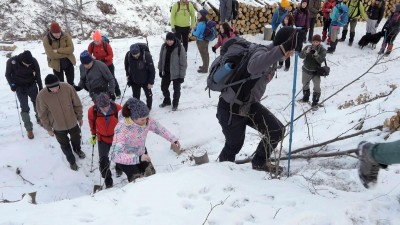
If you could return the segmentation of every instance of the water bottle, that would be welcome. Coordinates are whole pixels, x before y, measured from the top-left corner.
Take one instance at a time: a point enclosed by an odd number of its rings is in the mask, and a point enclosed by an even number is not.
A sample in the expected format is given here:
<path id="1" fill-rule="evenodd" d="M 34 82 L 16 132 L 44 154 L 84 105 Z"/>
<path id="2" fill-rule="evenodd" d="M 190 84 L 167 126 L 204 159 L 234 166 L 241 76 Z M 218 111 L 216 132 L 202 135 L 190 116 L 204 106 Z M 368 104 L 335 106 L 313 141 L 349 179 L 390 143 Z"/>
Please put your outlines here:
<path id="1" fill-rule="evenodd" d="M 216 71 L 214 76 L 213 77 L 213 81 L 216 83 L 220 82 L 221 80 L 227 76 L 231 72 L 233 68 L 232 67 L 233 64 L 231 63 L 226 63 L 225 65 L 220 68 Z"/>

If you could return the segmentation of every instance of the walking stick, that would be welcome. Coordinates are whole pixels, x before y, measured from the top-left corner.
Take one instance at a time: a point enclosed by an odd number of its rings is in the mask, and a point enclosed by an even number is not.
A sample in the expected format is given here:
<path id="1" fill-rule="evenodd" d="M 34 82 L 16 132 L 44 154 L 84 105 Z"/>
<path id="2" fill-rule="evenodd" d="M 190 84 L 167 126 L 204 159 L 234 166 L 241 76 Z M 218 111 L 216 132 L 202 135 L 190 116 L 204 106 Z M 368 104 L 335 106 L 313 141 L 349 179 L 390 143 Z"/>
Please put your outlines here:
<path id="1" fill-rule="evenodd" d="M 22 138 L 23 136 L 24 138 L 23 132 L 21 120 L 21 116 L 19 112 L 19 108 L 17 99 L 17 95 L 15 91 L 15 99 L 17 110 L 18 117 L 19 119 L 19 123 L 21 131 Z"/>
<path id="2" fill-rule="evenodd" d="M 126 91 L 128 85 L 126 85 L 122 96 L 121 98 L 120 105 L 121 105 Z"/>
<path id="3" fill-rule="evenodd" d="M 93 171 L 93 166 L 94 152 L 94 145 L 92 145 L 92 153 L 91 157 L 92 155 L 91 162 L 91 166 L 90 173 L 94 172 Z"/>

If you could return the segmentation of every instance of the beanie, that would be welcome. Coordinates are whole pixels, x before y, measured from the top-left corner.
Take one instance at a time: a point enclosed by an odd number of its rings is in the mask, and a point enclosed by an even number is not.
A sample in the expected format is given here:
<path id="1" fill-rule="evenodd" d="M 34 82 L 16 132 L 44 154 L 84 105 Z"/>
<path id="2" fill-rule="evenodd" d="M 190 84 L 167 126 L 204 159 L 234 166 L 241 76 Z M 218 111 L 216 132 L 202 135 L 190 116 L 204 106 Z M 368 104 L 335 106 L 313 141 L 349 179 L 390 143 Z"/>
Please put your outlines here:
<path id="1" fill-rule="evenodd" d="M 172 32 L 168 32 L 166 35 L 166 40 L 175 40 L 175 34 Z"/>
<path id="2" fill-rule="evenodd" d="M 33 59 L 32 55 L 30 51 L 24 51 L 23 53 L 19 54 L 18 58 L 23 62 L 27 64 L 32 64 L 33 60 Z"/>
<path id="3" fill-rule="evenodd" d="M 281 7 L 284 8 L 289 7 L 290 6 L 290 2 L 287 0 L 282 0 L 281 3 Z"/>
<path id="4" fill-rule="evenodd" d="M 127 106 L 130 111 L 130 116 L 132 120 L 140 118 L 147 117 L 149 114 L 149 110 L 145 103 L 135 98 L 129 98 L 127 102 L 126 101 Z"/>
<path id="5" fill-rule="evenodd" d="M 80 60 L 82 64 L 88 64 L 92 62 L 93 60 L 92 56 L 91 56 L 87 50 L 84 50 L 80 55 Z"/>
<path id="6" fill-rule="evenodd" d="M 50 28 L 50 32 L 53 33 L 59 33 L 61 32 L 61 28 L 59 24 L 56 22 L 52 22 Z"/>
<path id="7" fill-rule="evenodd" d="M 55 87 L 59 85 L 59 80 L 57 76 L 52 74 L 48 74 L 45 79 L 45 84 L 47 88 L 51 88 Z"/>
<path id="8" fill-rule="evenodd" d="M 101 41 L 102 40 L 101 33 L 99 30 L 96 30 L 93 35 L 93 41 Z"/>
<path id="9" fill-rule="evenodd" d="M 283 27 L 277 32 L 273 41 L 274 46 L 277 46 L 283 43 L 290 38 L 291 35 L 295 33 L 295 29 L 292 27 L 287 26 Z"/>
<path id="10" fill-rule="evenodd" d="M 103 93 L 98 94 L 95 99 L 95 103 L 99 108 L 103 108 L 109 106 L 110 104 L 110 100 L 109 95 L 103 92 Z"/>
<path id="11" fill-rule="evenodd" d="M 130 52 L 132 55 L 136 55 L 140 53 L 140 48 L 138 44 L 132 44 L 130 47 Z"/>
<path id="12" fill-rule="evenodd" d="M 198 12 L 200 13 L 202 17 L 206 18 L 206 17 L 208 13 L 209 12 L 205 9 L 203 9 Z"/>
<path id="13" fill-rule="evenodd" d="M 312 41 L 316 41 L 321 42 L 321 36 L 318 34 L 316 34 L 312 37 Z"/>

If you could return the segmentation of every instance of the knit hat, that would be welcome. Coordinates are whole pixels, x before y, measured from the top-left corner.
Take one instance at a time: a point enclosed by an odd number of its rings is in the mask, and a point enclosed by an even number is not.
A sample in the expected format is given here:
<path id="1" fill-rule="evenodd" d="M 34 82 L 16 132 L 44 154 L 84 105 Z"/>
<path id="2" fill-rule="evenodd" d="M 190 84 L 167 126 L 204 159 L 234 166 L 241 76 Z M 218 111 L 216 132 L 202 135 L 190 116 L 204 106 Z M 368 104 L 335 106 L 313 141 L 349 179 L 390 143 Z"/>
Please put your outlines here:
<path id="1" fill-rule="evenodd" d="M 59 80 L 57 76 L 52 74 L 48 74 L 45 79 L 45 84 L 47 88 L 51 88 L 55 87 L 59 85 Z"/>
<path id="2" fill-rule="evenodd" d="M 136 55 L 140 53 L 140 48 L 138 44 L 132 44 L 130 47 L 130 52 L 132 55 Z"/>
<path id="3" fill-rule="evenodd" d="M 281 7 L 284 8 L 289 7 L 290 6 L 290 2 L 287 0 L 282 0 L 281 3 Z"/>
<path id="4" fill-rule="evenodd" d="M 306 0 L 302 0 L 301 3 L 305 2 L 308 3 L 308 1 Z"/>
<path id="5" fill-rule="evenodd" d="M 103 108 L 109 106 L 110 104 L 110 100 L 109 96 L 105 93 L 101 93 L 97 95 L 95 99 L 95 103 L 99 108 Z"/>
<path id="6" fill-rule="evenodd" d="M 198 12 L 200 13 L 202 17 L 206 18 L 206 17 L 208 13 L 209 12 L 205 9 L 203 9 Z"/>
<path id="7" fill-rule="evenodd" d="M 166 36 L 166 40 L 174 40 L 175 38 L 175 34 L 172 32 L 168 32 Z"/>
<path id="8" fill-rule="evenodd" d="M 145 103 L 135 98 L 129 98 L 127 102 L 126 103 L 131 115 L 130 116 L 132 120 L 136 119 L 146 117 L 149 115 L 149 110 Z"/>
<path id="9" fill-rule="evenodd" d="M 61 32 L 61 28 L 59 24 L 56 22 L 52 22 L 50 26 L 50 32 L 53 33 L 59 33 Z"/>
<path id="10" fill-rule="evenodd" d="M 91 56 L 87 50 L 84 50 L 80 55 L 80 60 L 82 64 L 88 64 L 92 62 L 93 60 L 92 56 Z"/>
<path id="11" fill-rule="evenodd" d="M 21 61 L 27 64 L 32 64 L 33 60 L 33 59 L 32 55 L 30 51 L 25 51 L 22 53 L 18 55 L 20 56 L 18 56 Z"/>
<path id="12" fill-rule="evenodd" d="M 101 41 L 102 39 L 101 32 L 98 30 L 96 30 L 93 35 L 93 41 Z"/>
<path id="13" fill-rule="evenodd" d="M 295 29 L 292 27 L 286 26 L 284 27 L 283 27 L 277 32 L 273 41 L 273 43 L 276 47 L 277 46 L 283 43 L 289 39 L 291 35 L 295 33 Z"/>
<path id="14" fill-rule="evenodd" d="M 314 36 L 313 34 L 312 41 L 316 41 L 321 42 L 321 36 L 319 34 L 315 34 Z"/>

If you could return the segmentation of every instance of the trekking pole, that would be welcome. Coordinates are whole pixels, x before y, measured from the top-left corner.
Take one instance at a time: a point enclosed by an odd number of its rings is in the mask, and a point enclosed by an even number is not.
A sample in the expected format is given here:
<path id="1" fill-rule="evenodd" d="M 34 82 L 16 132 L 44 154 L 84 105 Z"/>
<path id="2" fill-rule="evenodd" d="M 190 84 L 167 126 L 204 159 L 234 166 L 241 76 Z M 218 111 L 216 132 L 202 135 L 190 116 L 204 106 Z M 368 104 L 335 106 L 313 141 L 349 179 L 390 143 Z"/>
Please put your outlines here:
<path id="1" fill-rule="evenodd" d="M 19 120 L 20 130 L 21 128 L 21 133 L 22 137 L 24 137 L 23 132 L 21 120 L 21 116 L 20 116 L 18 103 L 17 99 L 17 95 L 15 91 L 15 99 L 17 110 Z"/>
<path id="2" fill-rule="evenodd" d="M 91 165 L 90 173 L 94 172 L 93 171 L 93 166 L 94 152 L 94 145 L 92 145 L 92 152 Z"/>
<path id="3" fill-rule="evenodd" d="M 196 56 L 194 64 L 195 63 L 196 65 L 198 56 L 198 51 L 196 51 Z"/>
<path id="4" fill-rule="evenodd" d="M 121 98 L 120 105 L 121 105 L 126 91 L 128 85 L 126 85 L 122 96 Z"/>

